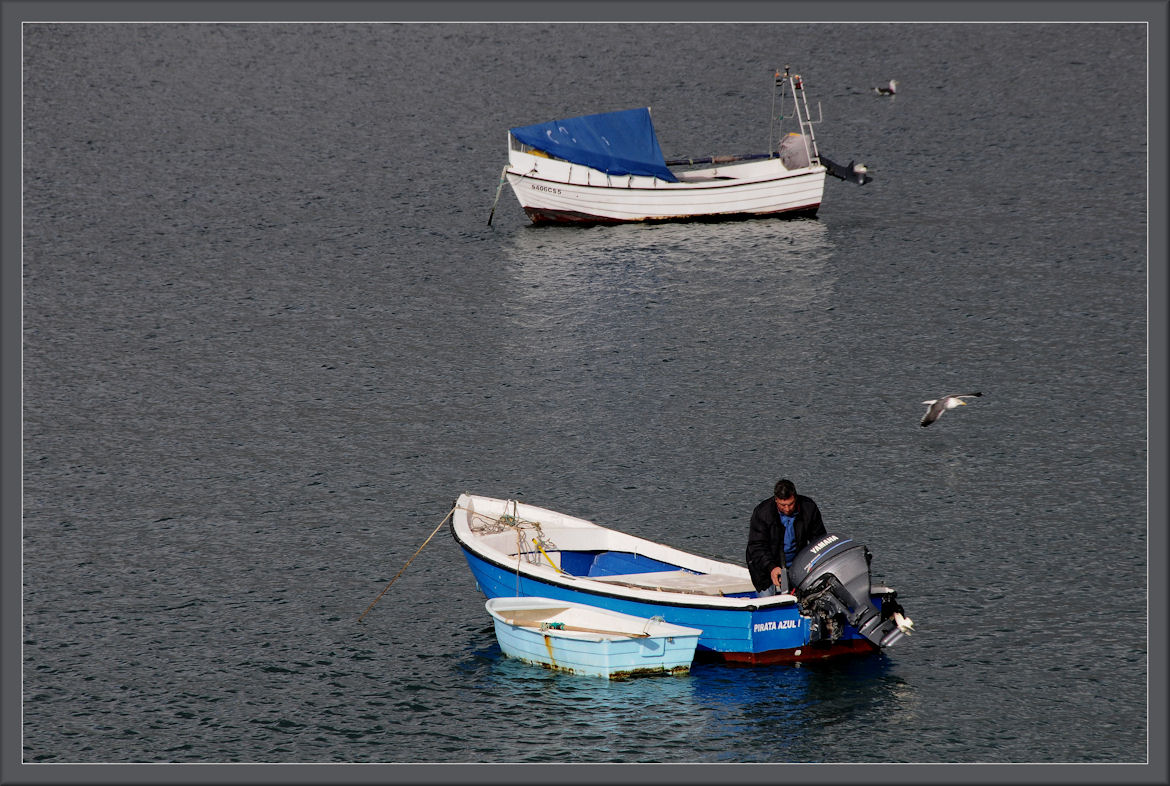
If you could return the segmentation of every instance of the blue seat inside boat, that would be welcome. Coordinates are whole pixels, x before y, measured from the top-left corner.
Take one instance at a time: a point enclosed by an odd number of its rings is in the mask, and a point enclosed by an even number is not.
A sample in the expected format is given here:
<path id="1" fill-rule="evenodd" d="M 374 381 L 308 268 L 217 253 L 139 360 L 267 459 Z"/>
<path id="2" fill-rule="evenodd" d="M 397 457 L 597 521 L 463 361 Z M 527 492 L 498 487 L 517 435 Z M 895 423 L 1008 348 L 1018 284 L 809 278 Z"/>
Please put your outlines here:
<path id="1" fill-rule="evenodd" d="M 626 552 L 602 551 L 577 551 L 571 552 L 561 551 L 561 568 L 570 574 L 591 577 L 679 570 L 678 566 L 644 556 Z"/>

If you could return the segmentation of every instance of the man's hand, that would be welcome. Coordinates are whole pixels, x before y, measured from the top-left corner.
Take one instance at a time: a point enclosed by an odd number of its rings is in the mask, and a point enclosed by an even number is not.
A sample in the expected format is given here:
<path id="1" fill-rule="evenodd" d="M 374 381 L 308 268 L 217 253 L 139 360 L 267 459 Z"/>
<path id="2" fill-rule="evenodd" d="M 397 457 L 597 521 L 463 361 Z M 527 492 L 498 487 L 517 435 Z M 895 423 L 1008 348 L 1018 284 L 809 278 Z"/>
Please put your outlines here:
<path id="1" fill-rule="evenodd" d="M 778 587 L 781 585 L 782 567 L 778 566 L 772 569 L 770 574 L 771 578 L 772 584 Z"/>

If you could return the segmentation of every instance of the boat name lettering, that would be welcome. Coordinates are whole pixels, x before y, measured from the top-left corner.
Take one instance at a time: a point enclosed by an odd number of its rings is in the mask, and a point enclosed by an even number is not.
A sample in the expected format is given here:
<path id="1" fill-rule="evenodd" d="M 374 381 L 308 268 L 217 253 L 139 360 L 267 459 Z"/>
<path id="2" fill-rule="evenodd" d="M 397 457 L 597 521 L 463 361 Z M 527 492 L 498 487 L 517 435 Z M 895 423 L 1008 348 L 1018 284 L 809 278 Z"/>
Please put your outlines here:
<path id="1" fill-rule="evenodd" d="M 536 184 L 531 184 L 532 189 L 555 194 L 561 194 L 561 190 L 557 188 Z"/>
<path id="2" fill-rule="evenodd" d="M 833 535 L 820 541 L 810 549 L 812 553 L 817 553 L 825 547 L 839 540 L 839 536 Z"/>
<path id="3" fill-rule="evenodd" d="M 798 620 L 774 620 L 766 622 L 753 624 L 753 632 L 757 633 L 766 631 L 790 629 L 798 629 Z"/>

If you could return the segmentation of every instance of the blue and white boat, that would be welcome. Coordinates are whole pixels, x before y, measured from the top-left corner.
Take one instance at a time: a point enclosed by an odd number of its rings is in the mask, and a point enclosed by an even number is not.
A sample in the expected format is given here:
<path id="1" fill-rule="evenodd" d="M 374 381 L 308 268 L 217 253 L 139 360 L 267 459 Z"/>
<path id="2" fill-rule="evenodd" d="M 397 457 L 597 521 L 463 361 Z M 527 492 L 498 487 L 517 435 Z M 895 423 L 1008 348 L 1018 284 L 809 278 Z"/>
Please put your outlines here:
<path id="1" fill-rule="evenodd" d="M 481 592 L 488 598 L 538 597 L 599 607 L 641 618 L 661 617 L 666 622 L 701 630 L 694 658 L 752 665 L 809 660 L 851 653 L 871 653 L 895 643 L 913 629 L 891 588 L 870 585 L 868 549 L 849 538 L 830 534 L 799 554 L 791 567 L 793 592 L 758 598 L 746 566 L 703 557 L 524 502 L 464 494 L 454 504 L 451 528 Z"/>
<path id="2" fill-rule="evenodd" d="M 605 223 L 718 220 L 774 216 L 815 216 L 822 200 L 826 174 L 862 185 L 871 179 L 863 165 L 839 166 L 819 152 L 807 99 L 802 78 L 786 69 L 774 77 L 773 108 L 780 89 L 780 119 L 796 118 L 796 130 L 781 137 L 768 153 L 665 159 L 647 107 L 591 114 L 511 128 L 508 133 L 508 163 L 502 172 L 501 185 L 506 181 L 533 223 Z M 785 96 L 791 96 L 791 115 L 785 111 Z"/>
<path id="3" fill-rule="evenodd" d="M 689 673 L 701 630 L 667 623 L 660 618 L 645 619 L 597 607 L 538 597 L 502 597 L 488 600 L 485 605 L 493 620 L 498 642 L 504 655 L 548 668 L 573 674 L 620 680 L 639 676 L 684 675 Z"/>

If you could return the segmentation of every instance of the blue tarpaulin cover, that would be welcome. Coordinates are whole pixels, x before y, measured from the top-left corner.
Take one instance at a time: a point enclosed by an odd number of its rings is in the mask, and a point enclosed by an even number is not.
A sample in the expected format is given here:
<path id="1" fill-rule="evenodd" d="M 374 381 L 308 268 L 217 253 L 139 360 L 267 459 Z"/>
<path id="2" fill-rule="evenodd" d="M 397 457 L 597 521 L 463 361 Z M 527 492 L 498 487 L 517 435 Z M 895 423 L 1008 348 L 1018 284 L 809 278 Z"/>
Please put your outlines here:
<path id="1" fill-rule="evenodd" d="M 615 175 L 634 175 L 653 176 L 669 182 L 678 182 L 667 166 L 652 125 L 649 109 L 640 108 L 570 118 L 510 129 L 512 135 L 521 142 L 557 157 Z"/>

